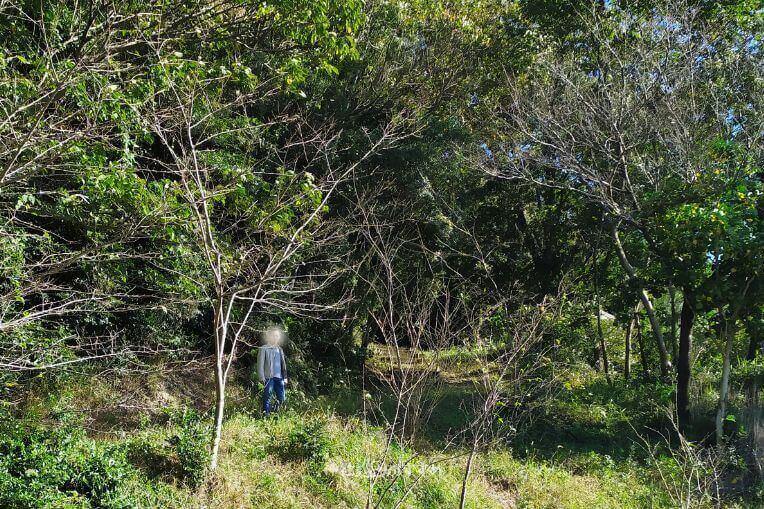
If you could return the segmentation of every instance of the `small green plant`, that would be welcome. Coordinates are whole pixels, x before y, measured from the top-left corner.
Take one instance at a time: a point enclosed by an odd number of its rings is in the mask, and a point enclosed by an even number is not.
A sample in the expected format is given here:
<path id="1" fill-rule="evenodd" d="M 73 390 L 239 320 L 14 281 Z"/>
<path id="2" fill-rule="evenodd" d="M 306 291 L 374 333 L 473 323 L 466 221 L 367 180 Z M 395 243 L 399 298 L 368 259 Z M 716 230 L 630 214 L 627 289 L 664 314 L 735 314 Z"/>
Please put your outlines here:
<path id="1" fill-rule="evenodd" d="M 443 507 L 453 507 L 457 505 L 457 501 L 452 499 L 452 494 L 450 490 L 449 482 L 454 480 L 444 476 L 428 475 L 424 475 L 414 490 L 416 498 L 423 509 L 435 509 Z"/>
<path id="2" fill-rule="evenodd" d="M 126 452 L 127 459 L 134 465 L 139 468 L 150 478 L 172 477 L 179 471 L 178 462 L 174 456 L 165 438 L 164 434 L 155 431 L 153 432 L 145 432 L 139 436 L 133 437 L 125 442 Z"/>
<path id="3" fill-rule="evenodd" d="M 129 487 L 130 481 L 138 478 L 138 473 L 127 460 L 124 448 L 120 445 L 97 442 L 86 437 L 82 429 L 72 426 L 65 426 L 55 430 L 47 429 L 39 425 L 27 426 L 17 423 L 0 423 L 0 507 L 26 508 L 53 507 L 67 508 L 94 507 L 117 509 L 135 507 L 138 503 L 132 497 Z"/>
<path id="4" fill-rule="evenodd" d="M 310 417 L 303 420 L 297 419 L 284 435 L 274 437 L 272 448 L 274 453 L 281 459 L 285 461 L 307 461 L 314 467 L 322 468 L 325 464 L 331 450 L 331 441 L 326 426 L 326 421 L 319 417 Z"/>
<path id="5" fill-rule="evenodd" d="M 174 426 L 175 432 L 168 440 L 177 454 L 181 471 L 184 478 L 191 486 L 198 486 L 204 479 L 210 459 L 208 446 L 210 434 L 210 428 L 194 409 L 184 408 L 183 410 L 171 415 L 170 423 Z"/>
<path id="6" fill-rule="evenodd" d="M 256 488 L 250 499 L 250 503 L 255 507 L 261 504 L 267 503 L 272 496 L 273 491 L 278 490 L 278 480 L 275 475 L 269 472 L 263 472 L 256 478 L 255 485 Z"/>

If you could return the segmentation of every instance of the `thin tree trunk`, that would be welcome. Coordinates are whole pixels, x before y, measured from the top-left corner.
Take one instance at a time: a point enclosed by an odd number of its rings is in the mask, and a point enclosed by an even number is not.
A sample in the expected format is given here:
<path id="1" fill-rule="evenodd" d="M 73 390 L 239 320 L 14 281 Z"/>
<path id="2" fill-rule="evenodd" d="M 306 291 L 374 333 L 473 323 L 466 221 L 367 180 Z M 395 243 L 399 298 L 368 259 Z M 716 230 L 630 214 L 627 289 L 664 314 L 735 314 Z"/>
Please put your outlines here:
<path id="1" fill-rule="evenodd" d="M 597 314 L 597 330 L 599 341 L 599 346 L 603 369 L 606 379 L 608 383 L 612 380 L 610 378 L 609 365 L 609 361 L 607 353 L 607 345 L 604 336 L 601 321 L 601 316 L 602 310 L 599 304 L 599 299 L 598 297 Z"/>
<path id="2" fill-rule="evenodd" d="M 210 462 L 210 469 L 215 470 L 218 463 L 219 450 L 222 433 L 222 429 L 225 405 L 225 375 L 224 354 L 227 326 L 224 317 L 224 307 L 222 297 L 218 297 L 214 311 L 215 335 L 215 352 L 216 356 L 215 373 L 216 401 L 215 413 L 214 434 Z"/>
<path id="3" fill-rule="evenodd" d="M 658 355 L 660 356 L 661 370 L 661 376 L 664 380 L 668 378 L 671 367 L 666 346 L 658 319 L 655 315 L 655 309 L 646 290 L 640 284 L 639 289 L 639 299 L 641 300 L 650 323 L 655 341 L 658 345 Z M 618 226 L 614 223 L 610 230 L 611 236 L 623 268 L 631 281 L 640 281 L 637 277 L 637 272 L 629 262 L 618 234 Z"/>
<path id="4" fill-rule="evenodd" d="M 597 339 L 599 343 L 599 360 L 602 364 L 602 370 L 605 374 L 605 378 L 610 384 L 610 364 L 607 357 L 607 344 L 605 341 L 605 336 L 602 332 L 602 303 L 600 299 L 600 276 L 598 259 L 599 247 L 599 236 L 597 236 L 597 244 L 594 253 L 594 296 L 597 307 Z"/>
<path id="5" fill-rule="evenodd" d="M 649 375 L 649 368 L 648 361 L 643 338 L 641 320 L 639 316 L 638 312 L 635 312 L 635 319 L 637 338 L 637 342 L 639 347 L 640 353 L 640 357 L 643 370 L 643 379 L 646 380 Z"/>
<path id="6" fill-rule="evenodd" d="M 602 312 L 600 297 L 597 269 L 595 265 L 595 293 L 597 312 L 596 320 L 597 326 L 597 332 L 599 344 L 599 355 L 604 373 L 607 381 L 610 382 L 609 364 L 606 341 L 604 337 L 601 318 Z"/>
<path id="7" fill-rule="evenodd" d="M 749 468 L 760 480 L 764 480 L 764 472 L 762 469 L 762 458 L 761 449 L 759 444 L 762 431 L 762 410 L 759 400 L 759 381 L 757 376 L 754 376 L 746 382 L 746 395 L 747 417 L 746 425 L 749 431 L 749 444 L 750 450 Z M 750 337 L 749 342 L 749 346 L 746 359 L 751 362 L 755 361 L 759 350 L 759 339 L 756 335 L 754 328 L 750 327 L 747 331 Z"/>
<path id="8" fill-rule="evenodd" d="M 748 392 L 747 396 L 749 409 L 749 428 L 751 459 L 751 468 L 758 476 L 760 480 L 764 481 L 764 454 L 761 446 L 764 427 L 764 412 L 759 400 L 759 384 L 756 378 L 748 385 Z"/>
<path id="9" fill-rule="evenodd" d="M 670 338 L 672 353 L 672 363 L 676 366 L 678 355 L 676 328 L 678 318 L 676 306 L 676 290 L 672 283 L 667 290 L 669 290 L 671 318 L 670 329 Z"/>
<path id="10" fill-rule="evenodd" d="M 465 470 L 462 481 L 459 509 L 465 509 L 468 481 L 471 474 L 473 462 L 478 448 L 479 437 L 473 440 L 472 447 L 466 463 Z"/>
<path id="11" fill-rule="evenodd" d="M 719 447 L 723 442 L 724 431 L 723 427 L 726 415 L 726 408 L 729 391 L 729 381 L 731 366 L 731 354 L 734 337 L 734 317 L 732 320 L 726 319 L 720 310 L 720 318 L 722 322 L 720 329 L 724 340 L 723 363 L 722 375 L 719 388 L 719 398 L 715 422 L 715 427 L 716 443 Z"/>
<path id="12" fill-rule="evenodd" d="M 625 345 L 624 368 L 624 379 L 628 381 L 630 379 L 631 371 L 631 337 L 632 331 L 634 324 L 634 318 L 632 317 L 628 322 L 625 334 Z"/>
<path id="13" fill-rule="evenodd" d="M 645 289 L 641 289 L 640 298 L 642 302 L 649 320 L 657 345 L 660 359 L 660 368 L 661 376 L 664 380 L 668 379 L 671 368 L 671 365 L 662 333 L 651 301 Z"/>
<path id="14" fill-rule="evenodd" d="M 689 290 L 684 290 L 683 301 L 680 319 L 679 347 L 677 361 L 677 378 L 676 401 L 679 431 L 683 433 L 686 431 L 690 420 L 689 401 L 689 390 L 691 378 L 691 365 L 692 331 L 695 316 L 694 305 L 694 296 Z"/>
<path id="15" fill-rule="evenodd" d="M 222 430 L 225 402 L 225 381 L 223 377 L 223 370 L 222 365 L 216 365 L 216 406 L 215 415 L 214 436 L 211 455 L 210 466 L 210 470 L 215 470 L 218 463 L 219 450 L 222 434 Z"/>

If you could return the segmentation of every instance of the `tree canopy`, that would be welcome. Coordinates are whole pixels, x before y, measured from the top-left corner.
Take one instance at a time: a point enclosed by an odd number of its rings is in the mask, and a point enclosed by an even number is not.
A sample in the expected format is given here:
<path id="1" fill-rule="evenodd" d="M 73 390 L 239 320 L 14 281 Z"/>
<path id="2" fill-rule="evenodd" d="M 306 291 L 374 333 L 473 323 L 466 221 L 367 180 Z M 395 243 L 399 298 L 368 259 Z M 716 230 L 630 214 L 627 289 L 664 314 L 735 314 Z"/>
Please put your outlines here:
<path id="1" fill-rule="evenodd" d="M 201 438 L 200 472 L 218 468 L 230 385 L 239 386 L 266 324 L 282 323 L 291 337 L 296 377 L 304 382 L 306 399 L 346 379 L 359 395 L 365 420 L 376 391 L 389 397 L 372 420 L 389 434 L 380 473 L 391 443 L 413 448 L 419 422 L 435 411 L 442 359 L 470 358 L 481 367 L 459 374 L 475 389 L 460 403 L 477 409 L 461 431 L 448 431 L 468 459 L 459 502 L 464 507 L 475 456 L 517 436 L 534 436 L 534 422 L 553 410 L 576 376 L 602 377 L 625 408 L 628 390 L 643 395 L 634 410 L 643 417 L 658 408 L 663 417 L 640 427 L 668 437 L 668 453 L 703 464 L 687 471 L 702 499 L 716 506 L 761 495 L 764 419 L 761 409 L 764 218 L 763 11 L 758 1 L 531 1 L 186 0 L 105 2 L 24 0 L 0 3 L 0 413 L 9 445 L 23 442 L 24 397 L 74 371 L 95 380 L 103 370 L 185 373 L 180 366 L 203 363 L 215 389 L 201 417 L 172 417 Z M 10 460 L 0 460 L 0 506 L 37 507 L 21 481 L 32 474 Z M 367 507 L 387 504 L 391 484 L 380 495 L 370 483 Z"/>

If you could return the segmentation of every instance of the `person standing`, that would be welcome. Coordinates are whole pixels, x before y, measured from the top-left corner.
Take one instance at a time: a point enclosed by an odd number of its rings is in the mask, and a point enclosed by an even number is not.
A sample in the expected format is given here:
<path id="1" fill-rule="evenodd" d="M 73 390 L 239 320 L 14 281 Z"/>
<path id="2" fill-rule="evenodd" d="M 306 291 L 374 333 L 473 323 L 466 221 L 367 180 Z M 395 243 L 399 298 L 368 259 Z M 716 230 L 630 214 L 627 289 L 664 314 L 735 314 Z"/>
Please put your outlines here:
<path id="1" fill-rule="evenodd" d="M 284 403 L 286 398 L 285 389 L 288 379 L 286 361 L 282 346 L 284 335 L 283 331 L 277 326 L 267 328 L 263 335 L 263 344 L 259 349 L 257 363 L 257 371 L 259 379 L 264 385 L 262 400 L 263 409 L 266 415 L 270 415 L 272 409 L 271 400 L 275 394 L 277 404 L 274 410 Z"/>

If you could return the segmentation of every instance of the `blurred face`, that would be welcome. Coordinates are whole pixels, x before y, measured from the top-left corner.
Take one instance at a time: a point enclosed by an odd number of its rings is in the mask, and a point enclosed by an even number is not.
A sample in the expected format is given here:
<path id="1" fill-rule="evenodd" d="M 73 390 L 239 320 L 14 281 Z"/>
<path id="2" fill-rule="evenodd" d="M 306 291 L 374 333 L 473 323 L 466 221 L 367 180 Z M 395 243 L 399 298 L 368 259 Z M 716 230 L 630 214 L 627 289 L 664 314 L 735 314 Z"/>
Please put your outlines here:
<path id="1" fill-rule="evenodd" d="M 270 328 L 265 332 L 264 337 L 265 343 L 270 346 L 278 346 L 281 344 L 282 336 L 281 332 L 278 328 Z"/>

